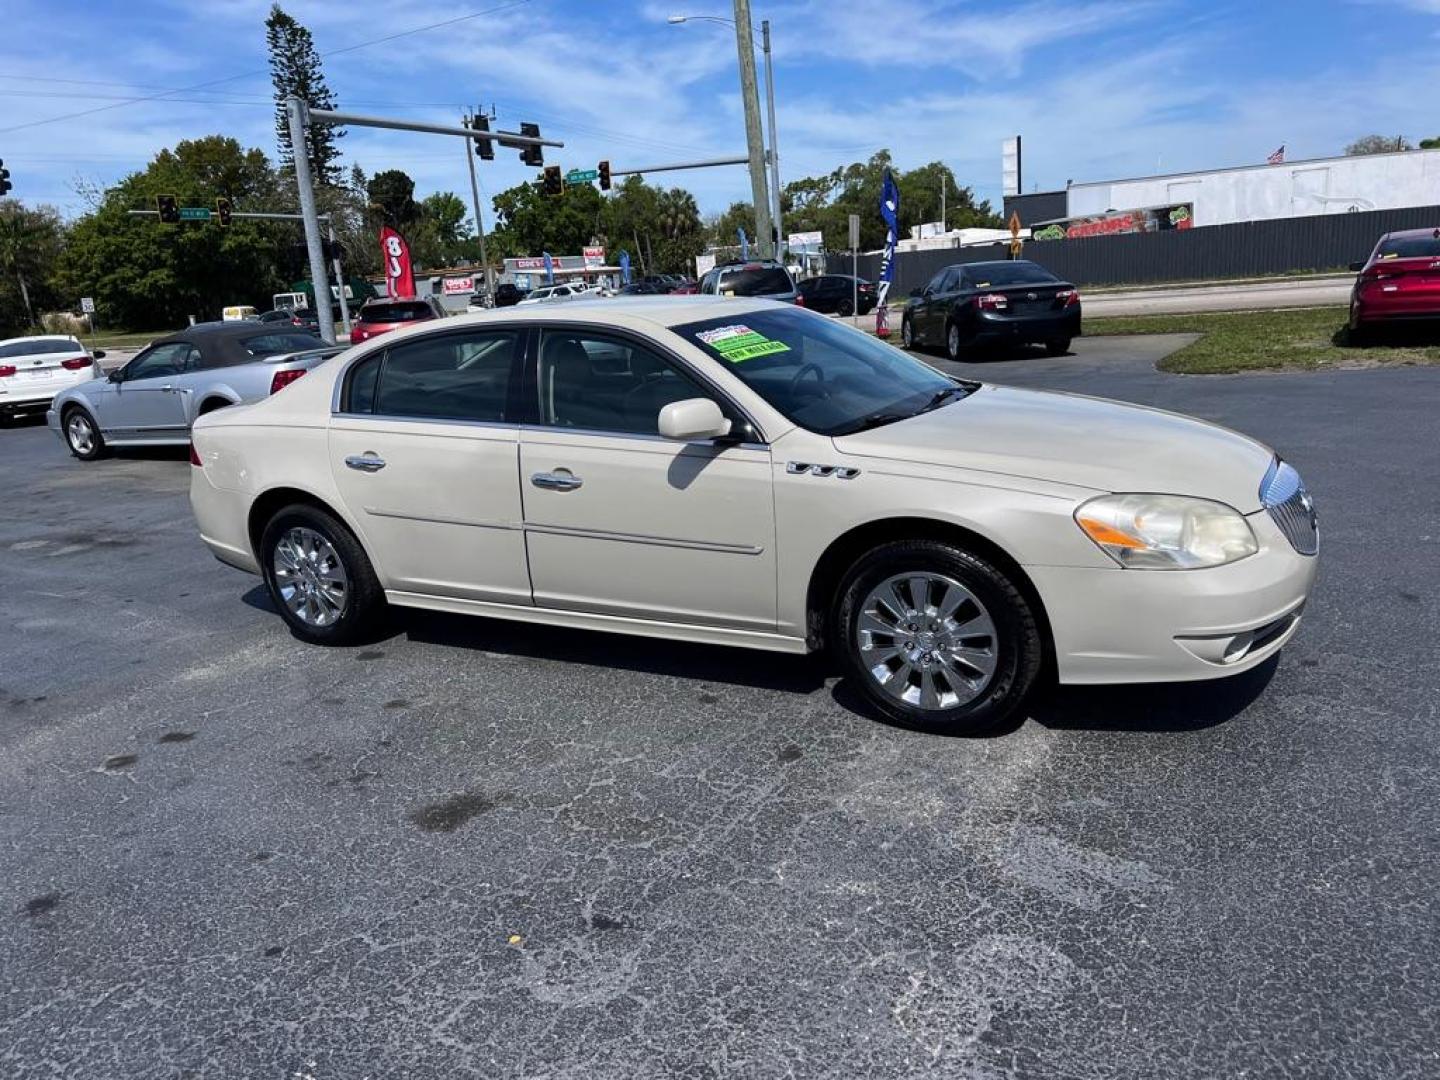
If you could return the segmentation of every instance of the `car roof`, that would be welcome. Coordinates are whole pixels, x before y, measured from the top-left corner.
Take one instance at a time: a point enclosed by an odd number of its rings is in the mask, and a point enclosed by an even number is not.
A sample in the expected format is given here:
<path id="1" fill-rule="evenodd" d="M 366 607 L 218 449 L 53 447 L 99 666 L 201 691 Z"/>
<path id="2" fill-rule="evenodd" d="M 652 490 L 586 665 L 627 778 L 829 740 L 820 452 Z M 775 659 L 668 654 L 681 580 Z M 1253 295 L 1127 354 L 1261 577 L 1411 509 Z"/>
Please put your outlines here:
<path id="1" fill-rule="evenodd" d="M 799 310 L 792 304 L 757 298 L 734 298 L 690 294 L 681 296 L 639 294 L 610 298 L 582 299 L 562 304 L 496 309 L 453 316 L 440 323 L 425 323 L 432 331 L 438 326 L 452 328 L 473 323 L 496 322 L 565 322 L 610 324 L 616 327 L 640 329 L 675 326 L 708 319 L 734 317 L 753 311 L 772 309 Z"/>
<path id="2" fill-rule="evenodd" d="M 1380 243 L 1387 240 L 1402 239 L 1440 238 L 1440 228 L 1432 227 L 1390 232 L 1380 237 Z"/>

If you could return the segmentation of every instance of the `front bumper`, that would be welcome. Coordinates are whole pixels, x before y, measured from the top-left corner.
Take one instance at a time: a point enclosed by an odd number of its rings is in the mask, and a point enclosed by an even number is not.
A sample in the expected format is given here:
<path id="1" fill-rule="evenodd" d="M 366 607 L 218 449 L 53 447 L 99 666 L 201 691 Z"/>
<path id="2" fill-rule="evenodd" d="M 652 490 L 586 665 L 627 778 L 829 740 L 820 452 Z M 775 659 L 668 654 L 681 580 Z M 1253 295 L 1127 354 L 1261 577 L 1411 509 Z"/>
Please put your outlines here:
<path id="1" fill-rule="evenodd" d="M 1248 516 L 1261 547 L 1255 555 L 1225 566 L 1199 570 L 1165 571 L 1026 566 L 1044 604 L 1054 638 L 1059 681 L 1073 684 L 1186 681 L 1225 677 L 1257 666 L 1279 651 L 1294 635 L 1317 573 L 1317 557 L 1298 555 L 1265 511 Z"/>

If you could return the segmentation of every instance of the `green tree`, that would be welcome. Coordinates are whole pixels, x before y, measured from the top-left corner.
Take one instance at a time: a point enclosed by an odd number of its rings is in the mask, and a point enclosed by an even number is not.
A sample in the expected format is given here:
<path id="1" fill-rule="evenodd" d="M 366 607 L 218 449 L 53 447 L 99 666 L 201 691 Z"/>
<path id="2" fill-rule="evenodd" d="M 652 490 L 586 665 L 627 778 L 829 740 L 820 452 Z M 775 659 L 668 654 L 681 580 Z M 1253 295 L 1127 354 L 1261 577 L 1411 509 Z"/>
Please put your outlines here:
<path id="1" fill-rule="evenodd" d="M 286 167 L 292 166 L 294 150 L 291 141 L 286 101 L 289 96 L 297 96 L 315 108 L 330 110 L 335 109 L 335 99 L 325 80 L 319 55 L 315 48 L 309 30 L 287 13 L 277 3 L 272 6 L 265 23 L 267 48 L 276 105 L 275 124 L 280 163 Z M 337 141 L 345 132 L 329 125 L 313 124 L 307 132 L 307 155 L 317 186 L 339 185 L 342 178 Z"/>
<path id="2" fill-rule="evenodd" d="M 0 200 L 0 334 L 27 329 L 38 325 L 38 315 L 55 304 L 57 299 L 51 281 L 60 253 L 65 231 L 57 211 L 47 205 L 32 209 L 13 199 Z"/>
<path id="3" fill-rule="evenodd" d="M 1424 138 L 1419 142 L 1419 148 L 1425 150 L 1440 149 L 1440 137 Z"/>
<path id="4" fill-rule="evenodd" d="M 420 205 L 414 200 L 414 181 L 404 171 L 392 169 L 375 174 L 369 181 L 366 189 L 371 214 L 377 224 L 385 224 L 403 233 L 420 218 Z"/>
<path id="5" fill-rule="evenodd" d="M 544 196 L 536 184 L 524 183 L 498 193 L 492 203 L 498 224 L 495 232 L 501 245 L 518 254 L 538 255 L 547 250 L 554 255 L 579 253 L 582 247 L 602 237 L 604 201 L 598 191 L 590 185 L 568 186 L 562 196 Z"/>
<path id="6" fill-rule="evenodd" d="M 427 267 L 448 266 L 470 257 L 472 233 L 464 202 L 454 192 L 437 192 L 428 196 L 418 204 L 418 217 L 409 237 L 413 254 L 420 264 Z M 478 241 L 472 246 L 478 252 Z"/>
<path id="7" fill-rule="evenodd" d="M 1414 148 L 1404 136 L 1386 136 L 1373 134 L 1359 138 L 1346 147 L 1344 153 L 1348 156 L 1360 156 L 1413 150 Z"/>
<path id="8" fill-rule="evenodd" d="M 295 223 L 239 220 L 224 230 L 213 222 L 163 225 L 154 218 L 129 218 L 126 210 L 153 207 L 156 194 L 177 194 L 182 205 L 211 206 L 219 195 L 231 198 L 236 210 L 273 209 L 281 189 L 280 180 L 260 149 L 244 150 L 235 139 L 216 135 L 180 143 L 159 153 L 143 171 L 129 175 L 105 193 L 95 210 L 74 221 L 54 278 L 62 297 L 95 296 L 102 325 L 147 329 L 183 325 L 188 316 L 214 320 L 226 304 L 250 304 L 266 309 L 273 293 L 286 290 L 305 264 L 300 233 Z"/>

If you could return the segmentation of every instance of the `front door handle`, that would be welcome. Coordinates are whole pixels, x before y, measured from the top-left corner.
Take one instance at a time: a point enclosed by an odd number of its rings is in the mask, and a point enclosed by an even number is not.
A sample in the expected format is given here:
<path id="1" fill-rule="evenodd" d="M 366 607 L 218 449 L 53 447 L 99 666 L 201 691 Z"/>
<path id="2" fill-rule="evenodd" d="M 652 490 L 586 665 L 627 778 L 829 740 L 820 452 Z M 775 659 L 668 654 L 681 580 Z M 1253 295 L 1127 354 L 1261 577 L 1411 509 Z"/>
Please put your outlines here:
<path id="1" fill-rule="evenodd" d="M 533 474 L 531 478 L 532 484 L 541 488 L 559 491 L 571 491 L 580 488 L 583 483 L 582 479 L 575 476 L 567 470 L 560 469 L 553 472 Z"/>
<path id="2" fill-rule="evenodd" d="M 377 472 L 385 467 L 386 463 L 383 459 L 371 452 L 365 454 L 347 456 L 344 460 L 347 467 L 360 471 L 371 473 Z"/>

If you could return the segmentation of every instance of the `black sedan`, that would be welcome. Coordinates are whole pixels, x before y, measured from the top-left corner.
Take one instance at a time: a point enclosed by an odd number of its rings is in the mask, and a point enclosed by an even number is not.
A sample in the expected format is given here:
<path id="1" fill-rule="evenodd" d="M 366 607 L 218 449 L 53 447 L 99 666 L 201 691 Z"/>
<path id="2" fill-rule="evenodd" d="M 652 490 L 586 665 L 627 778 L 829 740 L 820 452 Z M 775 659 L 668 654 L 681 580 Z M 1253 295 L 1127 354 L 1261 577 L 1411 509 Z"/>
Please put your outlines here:
<path id="1" fill-rule="evenodd" d="M 796 286 L 805 308 L 822 313 L 846 316 L 854 314 L 866 315 L 873 311 L 877 301 L 876 285 L 866 280 L 847 275 L 829 274 L 800 281 Z"/>
<path id="2" fill-rule="evenodd" d="M 504 282 L 497 285 L 495 291 L 495 307 L 514 306 L 528 294 L 528 290 L 523 290 L 513 283 L 509 282 Z"/>
<path id="3" fill-rule="evenodd" d="M 926 286 L 913 290 L 902 317 L 901 338 L 905 347 L 943 347 L 949 359 L 958 360 L 979 346 L 1006 344 L 1042 344 L 1053 357 L 1067 353 L 1073 338 L 1081 334 L 1081 302 L 1077 289 L 1034 262 L 1015 260 L 952 265 L 941 270 Z"/>

